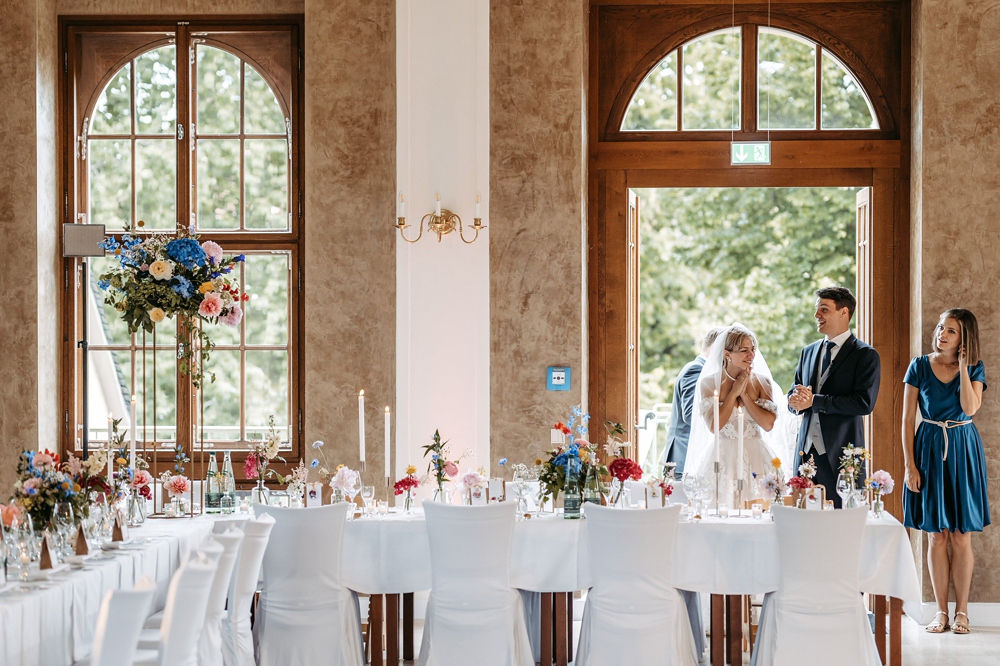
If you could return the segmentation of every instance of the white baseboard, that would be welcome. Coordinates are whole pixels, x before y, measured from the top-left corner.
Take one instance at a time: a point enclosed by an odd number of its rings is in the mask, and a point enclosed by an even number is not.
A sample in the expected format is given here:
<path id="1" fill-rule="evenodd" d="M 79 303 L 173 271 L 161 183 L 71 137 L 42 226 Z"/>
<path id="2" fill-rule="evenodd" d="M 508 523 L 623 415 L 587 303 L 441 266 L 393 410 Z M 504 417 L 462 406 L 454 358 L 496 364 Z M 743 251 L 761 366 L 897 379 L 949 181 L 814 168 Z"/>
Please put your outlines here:
<path id="1" fill-rule="evenodd" d="M 975 626 L 1000 627 L 1000 603 L 973 602 L 969 604 L 970 623 Z M 912 620 L 922 625 L 931 622 L 938 606 L 932 602 L 925 602 L 915 608 L 913 604 L 906 604 L 907 616 Z M 953 619 L 956 605 L 952 601 L 949 605 L 949 616 Z"/>

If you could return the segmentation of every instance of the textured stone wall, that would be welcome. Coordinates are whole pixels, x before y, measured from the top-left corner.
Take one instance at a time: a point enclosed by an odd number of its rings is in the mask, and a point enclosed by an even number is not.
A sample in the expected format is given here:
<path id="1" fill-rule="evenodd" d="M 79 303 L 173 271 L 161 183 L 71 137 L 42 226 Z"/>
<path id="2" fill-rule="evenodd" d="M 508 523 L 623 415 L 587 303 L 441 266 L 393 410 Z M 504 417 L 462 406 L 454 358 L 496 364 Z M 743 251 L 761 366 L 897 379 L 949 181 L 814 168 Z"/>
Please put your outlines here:
<path id="1" fill-rule="evenodd" d="M 533 461 L 548 445 L 548 429 L 574 405 L 583 402 L 586 393 L 584 221 L 586 212 L 585 87 L 587 76 L 587 16 L 585 5 L 564 0 L 539 0 L 527 3 L 492 0 L 490 24 L 490 168 L 491 436 L 492 463 L 505 456 L 511 463 Z M 571 365 L 571 392 L 546 392 L 546 365 Z"/>
<path id="2" fill-rule="evenodd" d="M 1000 513 L 1000 400 L 997 395 L 1000 361 L 1000 310 L 995 306 L 1000 279 L 996 263 L 1000 245 L 1000 224 L 997 220 L 997 194 L 1000 190 L 1000 107 L 996 92 L 1000 85 L 1000 3 L 995 1 L 957 0 L 917 0 L 913 7 L 913 124 L 914 130 L 911 197 L 914 231 L 912 281 L 914 289 L 912 343 L 913 355 L 930 352 L 931 335 L 939 314 L 950 306 L 972 309 L 980 323 L 982 353 L 987 372 L 987 383 L 993 383 L 974 419 L 983 439 L 990 478 L 991 518 L 995 525 L 973 538 L 976 562 L 971 595 L 972 602 L 1000 602 L 1000 528 L 996 524 Z M 931 599 L 929 580 L 925 577 L 925 599 Z"/>
<path id="3" fill-rule="evenodd" d="M 305 302 L 306 314 L 306 442 L 324 439 L 331 459 L 355 467 L 358 459 L 357 390 L 365 389 L 368 457 L 371 466 L 363 478 L 371 483 L 382 473 L 383 405 L 395 405 L 395 267 L 396 255 L 393 222 L 395 214 L 395 0 L 306 0 L 306 256 Z"/>

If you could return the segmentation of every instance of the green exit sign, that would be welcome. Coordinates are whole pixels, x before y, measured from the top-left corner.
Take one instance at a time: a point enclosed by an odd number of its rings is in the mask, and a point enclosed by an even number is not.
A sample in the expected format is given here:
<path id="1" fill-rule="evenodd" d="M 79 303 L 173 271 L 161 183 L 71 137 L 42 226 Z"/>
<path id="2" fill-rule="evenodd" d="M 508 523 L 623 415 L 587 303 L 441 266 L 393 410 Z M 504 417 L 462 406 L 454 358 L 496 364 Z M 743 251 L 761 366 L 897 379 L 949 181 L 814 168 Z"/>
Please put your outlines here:
<path id="1" fill-rule="evenodd" d="M 765 142 L 735 142 L 731 143 L 731 165 L 770 165 L 770 141 Z"/>

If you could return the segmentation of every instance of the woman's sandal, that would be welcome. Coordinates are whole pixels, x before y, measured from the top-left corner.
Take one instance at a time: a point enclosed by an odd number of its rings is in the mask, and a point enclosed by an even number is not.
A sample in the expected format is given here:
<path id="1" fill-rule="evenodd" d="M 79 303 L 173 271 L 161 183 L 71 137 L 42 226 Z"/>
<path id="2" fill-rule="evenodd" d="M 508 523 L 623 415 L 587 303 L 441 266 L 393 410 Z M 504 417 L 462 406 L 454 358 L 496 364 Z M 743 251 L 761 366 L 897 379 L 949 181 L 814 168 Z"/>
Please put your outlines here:
<path id="1" fill-rule="evenodd" d="M 934 634 L 943 633 L 949 630 L 950 626 L 948 618 L 948 613 L 944 611 L 938 611 L 935 615 L 933 621 L 924 628 L 926 632 Z M 946 618 L 943 624 L 935 618 L 942 615 Z"/>
<path id="2" fill-rule="evenodd" d="M 958 611 L 955 614 L 954 622 L 952 628 L 952 633 L 957 634 L 970 634 L 969 617 L 965 612 Z M 960 623 L 959 616 L 964 616 L 964 621 Z"/>

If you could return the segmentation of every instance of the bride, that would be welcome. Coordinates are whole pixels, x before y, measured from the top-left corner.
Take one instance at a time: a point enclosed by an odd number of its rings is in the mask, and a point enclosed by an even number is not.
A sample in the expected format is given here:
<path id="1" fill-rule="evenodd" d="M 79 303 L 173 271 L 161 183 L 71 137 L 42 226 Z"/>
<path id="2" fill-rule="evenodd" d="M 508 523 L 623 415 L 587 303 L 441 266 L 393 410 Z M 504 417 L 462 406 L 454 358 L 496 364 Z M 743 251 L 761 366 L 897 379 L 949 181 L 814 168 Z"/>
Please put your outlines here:
<path id="1" fill-rule="evenodd" d="M 715 500 L 714 463 L 718 456 L 720 463 L 720 501 L 731 504 L 735 497 L 736 481 L 739 477 L 738 444 L 739 407 L 743 409 L 743 500 L 760 495 L 752 478 L 774 471 L 772 461 L 780 447 L 771 442 L 773 430 L 776 438 L 784 428 L 776 427 L 779 415 L 787 412 L 783 393 L 775 383 L 763 357 L 759 352 L 756 337 L 750 330 L 737 323 L 723 330 L 713 345 L 696 386 L 695 416 L 684 471 L 708 478 Z M 719 437 L 715 437 L 714 391 L 718 391 L 718 409 Z"/>

